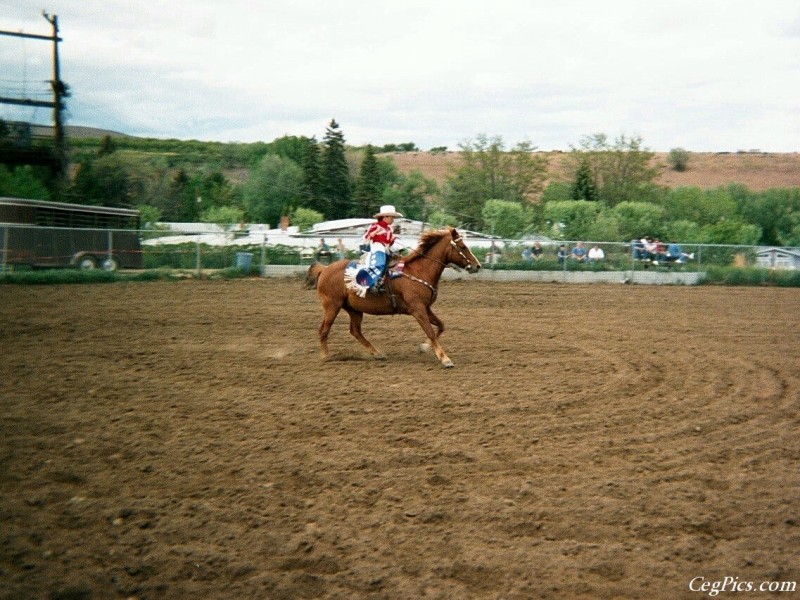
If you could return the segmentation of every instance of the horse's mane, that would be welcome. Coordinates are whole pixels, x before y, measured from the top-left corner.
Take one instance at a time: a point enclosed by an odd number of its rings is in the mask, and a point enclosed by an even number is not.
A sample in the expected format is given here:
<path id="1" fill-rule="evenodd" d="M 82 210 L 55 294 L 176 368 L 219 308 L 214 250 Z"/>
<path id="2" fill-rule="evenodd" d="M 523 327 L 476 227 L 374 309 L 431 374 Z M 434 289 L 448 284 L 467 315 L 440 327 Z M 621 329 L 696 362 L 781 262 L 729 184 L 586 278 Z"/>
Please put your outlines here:
<path id="1" fill-rule="evenodd" d="M 445 236 L 450 234 L 450 229 L 443 229 L 441 230 L 430 230 L 423 233 L 420 238 L 417 248 L 412 251 L 408 256 L 403 259 L 404 263 L 408 264 L 410 262 L 427 254 L 435 244 Z"/>

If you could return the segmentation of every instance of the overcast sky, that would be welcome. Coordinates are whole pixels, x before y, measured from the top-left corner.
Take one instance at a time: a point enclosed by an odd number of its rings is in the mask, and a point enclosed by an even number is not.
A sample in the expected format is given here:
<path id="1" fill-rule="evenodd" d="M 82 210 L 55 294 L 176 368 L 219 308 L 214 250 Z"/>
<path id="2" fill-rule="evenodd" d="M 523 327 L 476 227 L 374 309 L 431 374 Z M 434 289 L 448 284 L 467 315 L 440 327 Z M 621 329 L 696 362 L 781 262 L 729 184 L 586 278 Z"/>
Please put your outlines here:
<path id="1" fill-rule="evenodd" d="M 679 146 L 692 151 L 800 151 L 800 4 L 795 0 L 282 0 L 278 1 L 226 0 L 44 0 L 0 0 L 0 30 L 50 34 L 50 24 L 40 15 L 43 8 L 59 17 L 62 78 L 71 88 L 66 123 L 104 128 L 138 136 L 242 142 L 269 141 L 286 134 L 322 137 L 331 118 L 336 118 L 350 145 L 414 142 L 423 150 L 440 145 L 456 150 L 459 143 L 482 134 L 502 136 L 507 148 L 525 139 L 542 150 L 567 150 L 589 134 L 640 136 L 646 148 L 662 152 Z M 52 79 L 51 43 L 0 35 L 0 96 L 48 99 L 46 80 Z M 0 104 L 0 119 L 51 123 L 50 110 Z"/>

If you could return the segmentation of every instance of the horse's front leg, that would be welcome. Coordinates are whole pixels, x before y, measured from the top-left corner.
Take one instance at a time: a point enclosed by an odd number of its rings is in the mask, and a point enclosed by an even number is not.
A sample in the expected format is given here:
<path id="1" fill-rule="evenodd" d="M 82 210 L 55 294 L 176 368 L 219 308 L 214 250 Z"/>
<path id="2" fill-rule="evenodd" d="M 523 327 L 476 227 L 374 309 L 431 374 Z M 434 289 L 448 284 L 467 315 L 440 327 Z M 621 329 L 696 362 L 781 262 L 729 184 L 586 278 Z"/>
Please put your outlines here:
<path id="1" fill-rule="evenodd" d="M 444 331 L 445 327 L 443 322 L 432 311 L 428 306 L 427 311 L 428 318 L 437 331 L 435 333 L 438 340 Z M 425 352 L 431 350 L 431 345 L 429 341 L 427 341 L 420 345 L 420 351 Z"/>
<path id="2" fill-rule="evenodd" d="M 363 345 L 367 348 L 372 356 L 378 359 L 384 359 L 385 357 L 373 344 L 366 339 L 361 330 L 361 326 L 363 319 L 363 313 L 345 307 L 345 309 L 348 313 L 350 318 L 350 333 Z"/>
<path id="3" fill-rule="evenodd" d="M 410 311 L 412 315 L 420 325 L 430 341 L 430 344 L 442 365 L 447 368 L 452 368 L 454 364 L 444 351 L 438 340 L 439 335 L 443 329 L 443 323 L 426 307 L 421 307 Z M 432 315 L 438 329 L 438 332 L 434 330 L 430 316 Z"/>

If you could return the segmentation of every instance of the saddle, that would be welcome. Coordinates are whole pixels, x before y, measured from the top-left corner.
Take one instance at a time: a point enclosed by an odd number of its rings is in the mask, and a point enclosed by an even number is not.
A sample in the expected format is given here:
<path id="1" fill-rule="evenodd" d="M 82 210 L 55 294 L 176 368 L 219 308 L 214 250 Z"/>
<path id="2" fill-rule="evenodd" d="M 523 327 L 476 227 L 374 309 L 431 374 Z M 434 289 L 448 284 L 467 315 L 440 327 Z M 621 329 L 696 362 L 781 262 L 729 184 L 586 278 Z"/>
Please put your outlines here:
<path id="1" fill-rule="evenodd" d="M 347 287 L 358 293 L 362 298 L 368 293 L 372 295 L 378 296 L 389 293 L 391 297 L 393 306 L 396 306 L 396 299 L 388 283 L 389 280 L 394 279 L 402 275 L 404 263 L 404 257 L 398 254 L 394 254 L 390 256 L 384 274 L 375 282 L 373 286 L 364 291 L 363 287 L 356 283 L 356 276 L 360 269 L 368 267 L 369 253 L 364 253 L 357 261 L 352 259 L 345 270 L 344 276 Z"/>

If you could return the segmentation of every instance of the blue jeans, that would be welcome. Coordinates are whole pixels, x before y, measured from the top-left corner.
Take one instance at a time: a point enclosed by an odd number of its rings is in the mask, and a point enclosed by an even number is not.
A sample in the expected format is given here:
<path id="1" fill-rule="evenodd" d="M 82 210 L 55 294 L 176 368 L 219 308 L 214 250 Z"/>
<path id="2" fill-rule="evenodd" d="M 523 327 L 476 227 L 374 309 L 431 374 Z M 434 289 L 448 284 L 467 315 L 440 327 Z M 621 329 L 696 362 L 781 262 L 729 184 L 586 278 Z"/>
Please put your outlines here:
<path id="1" fill-rule="evenodd" d="M 359 284 L 371 289 L 380 279 L 383 275 L 387 264 L 387 256 L 384 247 L 379 244 L 373 244 L 371 250 L 367 268 L 360 270 L 356 277 L 356 280 Z"/>

